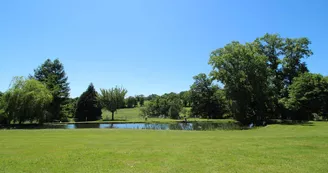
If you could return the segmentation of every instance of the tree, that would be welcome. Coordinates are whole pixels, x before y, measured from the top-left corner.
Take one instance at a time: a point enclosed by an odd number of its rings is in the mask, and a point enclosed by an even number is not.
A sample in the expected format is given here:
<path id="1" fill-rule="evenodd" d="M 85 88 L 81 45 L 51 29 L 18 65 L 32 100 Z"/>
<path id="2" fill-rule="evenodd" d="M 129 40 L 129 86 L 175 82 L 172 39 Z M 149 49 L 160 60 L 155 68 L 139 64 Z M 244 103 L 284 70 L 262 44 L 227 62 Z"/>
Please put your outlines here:
<path id="1" fill-rule="evenodd" d="M 295 111 L 288 115 L 292 117 L 288 117 L 296 120 L 313 120 L 313 113 L 326 117 L 328 112 L 328 79 L 319 74 L 304 73 L 299 76 L 294 78 L 293 82 L 288 89 L 289 93 L 288 98 L 283 99 L 282 101 L 286 108 L 293 111 Z"/>
<path id="2" fill-rule="evenodd" d="M 0 124 L 4 124 L 8 123 L 6 121 L 7 116 L 5 110 L 6 106 L 5 106 L 6 104 L 3 98 L 3 94 L 4 93 L 0 92 Z"/>
<path id="3" fill-rule="evenodd" d="M 226 102 L 221 90 L 220 90 L 218 86 L 212 84 L 212 80 L 208 78 L 206 74 L 202 73 L 195 76 L 193 78 L 195 81 L 191 87 L 190 90 L 191 104 L 192 106 L 191 111 L 193 115 L 197 115 L 203 118 L 211 117 L 209 118 L 222 118 L 226 110 Z"/>
<path id="4" fill-rule="evenodd" d="M 75 114 L 75 119 L 76 117 L 78 121 L 92 121 L 101 119 L 101 114 L 102 114 L 100 105 L 97 99 L 98 95 L 92 83 L 88 86 L 88 87 L 86 91 L 82 93 L 82 94 L 79 98 L 78 103 L 77 101 L 77 106 Z"/>
<path id="5" fill-rule="evenodd" d="M 57 59 L 56 58 L 53 62 L 49 59 L 47 59 L 43 64 L 36 69 L 34 71 L 34 75 L 30 77 L 35 79 L 45 84 L 50 91 L 51 91 L 53 98 L 53 100 L 51 104 L 50 103 L 49 111 L 52 115 L 49 120 L 60 119 L 62 114 L 61 110 L 65 102 L 68 98 L 70 89 L 67 80 L 68 79 L 64 70 L 64 67 L 62 63 Z"/>
<path id="6" fill-rule="evenodd" d="M 137 99 L 135 97 L 129 96 L 126 100 L 126 104 L 128 108 L 132 108 L 136 106 L 137 106 Z"/>
<path id="7" fill-rule="evenodd" d="M 136 98 L 137 102 L 139 102 L 139 106 L 141 107 L 144 106 L 145 96 L 143 95 L 138 95 L 134 98 Z"/>
<path id="8" fill-rule="evenodd" d="M 25 121 L 29 121 L 31 122 L 36 121 L 40 124 L 42 124 L 46 118 L 47 113 L 46 110 L 48 106 L 52 100 L 52 96 L 50 92 L 45 85 L 38 81 L 33 79 L 25 79 L 22 77 L 15 77 L 12 82 L 10 89 L 5 93 L 2 99 L 5 103 L 4 110 L 6 114 L 6 119 L 9 124 L 12 119 L 15 123 L 17 120 L 20 124 Z"/>
<path id="9" fill-rule="evenodd" d="M 157 97 L 149 101 L 144 107 L 140 109 L 141 111 L 141 116 L 146 117 L 144 116 L 151 117 L 162 117 L 166 118 L 167 117 L 171 118 L 176 119 L 180 117 L 180 111 L 181 113 L 183 107 L 181 101 L 179 97 L 180 96 L 175 93 L 171 92 L 172 93 L 167 93 Z"/>
<path id="10" fill-rule="evenodd" d="M 144 97 L 140 97 L 139 102 L 140 107 L 143 107 L 144 106 L 144 102 L 145 98 Z"/>
<path id="11" fill-rule="evenodd" d="M 250 43 L 243 45 L 238 42 L 233 42 L 223 47 L 212 52 L 209 63 L 213 66 L 211 76 L 224 84 L 224 88 L 227 99 L 232 100 L 233 115 L 235 119 L 243 124 L 248 124 L 252 122 L 259 124 L 264 120 L 268 118 L 266 109 L 267 107 L 269 86 L 269 72 L 267 66 L 267 58 L 265 55 L 259 54 L 259 48 L 256 44 Z"/>
<path id="12" fill-rule="evenodd" d="M 62 114 L 63 114 L 61 118 L 61 121 L 68 121 L 68 118 L 74 118 L 77 107 L 77 103 L 79 99 L 79 97 L 75 97 L 77 98 L 68 98 L 64 105 L 63 104 L 62 110 Z"/>
<path id="13" fill-rule="evenodd" d="M 184 108 L 185 107 L 190 106 L 191 100 L 190 91 L 183 91 L 179 93 L 179 96 L 183 103 Z"/>
<path id="14" fill-rule="evenodd" d="M 100 94 L 98 97 L 98 99 L 102 106 L 106 109 L 112 113 L 112 120 L 114 120 L 114 114 L 124 103 L 124 99 L 127 92 L 127 90 L 122 87 L 114 87 L 116 88 L 106 89 L 100 89 Z"/>
<path id="15" fill-rule="evenodd" d="M 311 51 L 308 46 L 312 43 L 306 38 L 302 38 L 294 39 L 287 38 L 284 45 L 283 49 L 284 59 L 283 57 L 282 68 L 283 78 L 286 88 L 290 85 L 292 84 L 294 78 L 308 71 L 307 67 L 305 62 L 302 62 L 302 59 L 306 58 L 312 55 L 312 51 Z"/>
<path id="16" fill-rule="evenodd" d="M 275 117 L 279 117 L 281 108 L 280 107 L 279 103 L 279 99 L 281 99 L 281 92 L 283 88 L 284 83 L 283 82 L 283 78 L 281 66 L 281 60 L 279 57 L 284 55 L 284 53 L 283 49 L 285 44 L 284 39 L 279 36 L 281 35 L 275 34 L 265 34 L 262 38 L 257 38 L 254 42 L 255 45 L 259 47 L 260 54 L 262 54 L 267 57 L 268 75 L 269 75 L 268 79 L 269 87 L 268 95 L 269 94 L 267 106 L 269 112 Z"/>
<path id="17" fill-rule="evenodd" d="M 152 94 L 148 96 L 144 99 L 148 101 L 149 101 L 154 99 L 160 96 L 156 94 Z"/>

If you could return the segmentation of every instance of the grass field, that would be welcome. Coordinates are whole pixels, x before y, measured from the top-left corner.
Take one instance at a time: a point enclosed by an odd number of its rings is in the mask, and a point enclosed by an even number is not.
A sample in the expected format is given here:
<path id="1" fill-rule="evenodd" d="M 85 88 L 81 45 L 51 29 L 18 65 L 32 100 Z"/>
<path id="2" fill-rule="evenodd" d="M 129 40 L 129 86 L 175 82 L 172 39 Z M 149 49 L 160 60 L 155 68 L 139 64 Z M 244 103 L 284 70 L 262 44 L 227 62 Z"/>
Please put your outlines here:
<path id="1" fill-rule="evenodd" d="M 14 173 L 23 172 L 137 172 L 244 172 L 298 172 L 328 172 L 328 122 L 316 122 L 309 125 L 272 125 L 258 129 L 238 131 L 170 131 L 136 130 L 96 129 L 62 130 L 0 130 L 0 172 L 10 172 Z"/>

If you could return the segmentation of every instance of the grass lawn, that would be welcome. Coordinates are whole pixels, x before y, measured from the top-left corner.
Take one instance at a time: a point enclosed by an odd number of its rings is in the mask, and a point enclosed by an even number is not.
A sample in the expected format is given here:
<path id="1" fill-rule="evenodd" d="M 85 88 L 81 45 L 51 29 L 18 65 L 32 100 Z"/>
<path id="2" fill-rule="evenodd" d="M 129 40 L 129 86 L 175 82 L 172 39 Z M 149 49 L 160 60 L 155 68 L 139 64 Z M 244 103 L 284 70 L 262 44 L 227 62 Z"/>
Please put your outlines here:
<path id="1" fill-rule="evenodd" d="M 136 120 L 143 120 L 143 118 L 139 116 L 140 111 L 140 107 L 135 107 L 137 108 L 129 108 L 119 109 L 114 115 L 114 119 L 119 120 L 131 120 L 129 121 Z M 112 113 L 104 109 L 102 111 L 102 117 L 105 118 L 111 119 Z"/>
<path id="2" fill-rule="evenodd" d="M 328 122 L 316 122 L 309 125 L 270 125 L 266 127 L 251 130 L 235 131 L 173 131 L 98 129 L 56 130 L 0 130 L 0 172 L 10 172 L 14 173 L 23 172 L 113 172 L 187 172 L 279 172 L 283 173 L 288 172 L 317 172 L 328 173 Z"/>

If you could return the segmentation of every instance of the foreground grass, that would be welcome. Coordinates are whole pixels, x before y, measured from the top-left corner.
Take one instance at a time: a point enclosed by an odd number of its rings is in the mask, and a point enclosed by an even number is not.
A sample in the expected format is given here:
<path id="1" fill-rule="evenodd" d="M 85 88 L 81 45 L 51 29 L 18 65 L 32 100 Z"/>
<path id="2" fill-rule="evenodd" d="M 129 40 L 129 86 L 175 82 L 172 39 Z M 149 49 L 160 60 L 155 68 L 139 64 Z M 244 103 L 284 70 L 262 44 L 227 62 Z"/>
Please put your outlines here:
<path id="1" fill-rule="evenodd" d="M 272 125 L 262 128 L 240 131 L 168 131 L 134 130 L 98 129 L 58 130 L 0 130 L 0 172 L 109 172 L 299 172 L 328 172 L 328 123 L 322 122 L 317 122 L 309 125 Z"/>

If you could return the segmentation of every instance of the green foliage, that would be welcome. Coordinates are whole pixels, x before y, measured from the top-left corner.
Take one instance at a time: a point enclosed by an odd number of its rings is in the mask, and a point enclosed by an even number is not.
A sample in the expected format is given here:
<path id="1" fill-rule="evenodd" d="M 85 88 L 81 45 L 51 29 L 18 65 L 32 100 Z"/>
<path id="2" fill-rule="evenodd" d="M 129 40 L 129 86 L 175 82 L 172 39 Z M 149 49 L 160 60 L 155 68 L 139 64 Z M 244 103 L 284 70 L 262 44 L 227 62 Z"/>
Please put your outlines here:
<path id="1" fill-rule="evenodd" d="M 50 92 L 45 85 L 38 81 L 33 79 L 25 79 L 22 77 L 15 77 L 12 82 L 10 89 L 5 93 L 2 99 L 2 104 L 3 110 L 2 114 L 6 115 L 5 119 L 8 124 L 12 121 L 22 123 L 26 121 L 30 121 L 31 122 L 36 121 L 42 124 L 46 118 L 47 113 L 46 111 L 48 107 L 52 100 L 52 96 Z"/>
<path id="2" fill-rule="evenodd" d="M 266 106 L 269 88 L 268 81 L 269 80 L 267 64 L 267 57 L 258 53 L 259 51 L 258 46 L 249 42 L 243 45 L 238 42 L 233 42 L 211 53 L 210 63 L 213 67 L 211 74 L 213 78 L 218 80 L 223 83 L 227 98 L 232 100 L 234 118 L 241 123 L 246 124 L 253 122 L 259 123 L 267 118 L 266 113 Z"/>
<path id="3" fill-rule="evenodd" d="M 112 120 L 114 120 L 114 115 L 115 111 L 116 111 L 124 105 L 124 99 L 127 92 L 127 90 L 122 87 L 114 87 L 116 88 L 106 89 L 100 89 L 100 93 L 98 97 L 98 99 L 101 105 L 106 109 L 112 113 Z"/>
<path id="4" fill-rule="evenodd" d="M 7 116 L 5 111 L 6 107 L 6 105 L 5 101 L 3 97 L 3 93 L 1 91 L 0 94 L 0 124 L 4 124 L 8 123 L 6 121 Z"/>
<path id="5" fill-rule="evenodd" d="M 310 50 L 308 46 L 308 45 L 312 43 L 306 38 L 292 39 L 289 38 L 285 39 L 285 42 L 283 50 L 283 54 L 284 56 L 282 64 L 282 70 L 284 78 L 284 84 L 288 86 L 292 84 L 294 78 L 299 76 L 299 75 L 303 73 L 308 72 L 308 70 L 305 62 L 302 62 L 302 58 L 303 59 L 312 55 L 313 54 L 311 50 Z"/>
<path id="6" fill-rule="evenodd" d="M 77 121 L 92 121 L 101 119 L 101 108 L 99 103 L 97 99 L 98 95 L 92 83 L 88 86 L 88 87 L 86 91 L 80 96 L 78 102 L 77 101 L 77 106 L 75 114 L 75 119 L 76 117 Z"/>
<path id="7" fill-rule="evenodd" d="M 69 120 L 67 119 L 69 118 L 74 118 L 76 109 L 77 109 L 77 103 L 79 99 L 79 97 L 75 97 L 77 98 L 68 98 L 66 102 L 62 107 L 62 111 L 63 117 L 62 115 L 61 121 Z"/>
<path id="8" fill-rule="evenodd" d="M 127 108 L 132 108 L 137 106 L 138 104 L 137 99 L 135 97 L 129 96 L 126 100 L 126 104 Z"/>
<path id="9" fill-rule="evenodd" d="M 142 95 L 137 95 L 135 96 L 136 100 L 139 104 L 140 107 L 144 106 L 145 96 L 141 94 Z"/>
<path id="10" fill-rule="evenodd" d="M 183 91 L 179 93 L 179 96 L 183 103 L 184 108 L 185 107 L 187 107 L 191 106 L 191 96 L 190 91 Z"/>
<path id="11" fill-rule="evenodd" d="M 173 119 L 177 119 L 181 116 L 179 115 L 183 107 L 180 99 L 178 95 L 174 93 L 170 93 L 168 94 L 164 94 L 163 96 L 159 97 L 157 97 L 149 102 L 146 106 L 140 109 L 141 113 L 139 114 L 144 117 L 164 117 L 164 118 L 168 117 Z"/>
<path id="12" fill-rule="evenodd" d="M 140 97 L 139 102 L 140 107 L 143 107 L 144 105 L 145 98 L 144 97 Z"/>
<path id="13" fill-rule="evenodd" d="M 293 119 L 302 120 L 309 120 L 313 119 L 313 113 L 326 117 L 328 112 L 328 79 L 319 74 L 304 73 L 298 77 L 294 77 L 293 84 L 288 87 L 289 94 L 288 98 L 281 99 L 281 102 L 290 110 L 295 111 L 291 113 L 289 118 Z"/>
<path id="14" fill-rule="evenodd" d="M 68 79 L 64 70 L 64 67 L 62 63 L 57 59 L 56 58 L 53 62 L 49 59 L 47 59 L 43 64 L 36 69 L 34 71 L 34 75 L 30 77 L 35 79 L 45 84 L 50 91 L 51 91 L 53 98 L 53 100 L 48 110 L 51 114 L 51 117 L 49 117 L 49 121 L 54 120 L 58 120 L 61 118 L 62 114 L 62 108 L 69 96 L 69 90 L 70 92 L 69 84 L 66 79 Z"/>
<path id="15" fill-rule="evenodd" d="M 289 108 L 283 106 L 287 104 L 280 104 L 288 95 L 288 86 L 292 85 L 294 78 L 308 71 L 306 65 L 302 60 L 308 56 L 312 55 L 312 51 L 308 48 L 310 41 L 306 38 L 291 39 L 289 38 L 282 38 L 276 34 L 267 34 L 251 43 L 241 44 L 238 42 L 233 42 L 227 45 L 223 48 L 218 49 L 212 52 L 209 64 L 213 65 L 212 77 L 223 83 L 227 98 L 231 104 L 229 106 L 235 119 L 245 124 L 253 122 L 258 124 L 269 118 L 286 118 L 286 114 L 289 114 Z"/>
<path id="16" fill-rule="evenodd" d="M 156 94 L 152 94 L 150 95 L 146 97 L 145 96 L 145 100 L 149 101 L 154 99 L 160 96 Z"/>
<path id="17" fill-rule="evenodd" d="M 226 112 L 227 106 L 226 100 L 224 95 L 224 91 L 220 90 L 218 86 L 212 84 L 212 81 L 203 73 L 193 77 L 195 81 L 191 87 L 190 90 L 191 106 L 192 104 L 191 113 L 195 116 L 199 116 L 203 118 L 222 118 L 224 113 Z"/>

